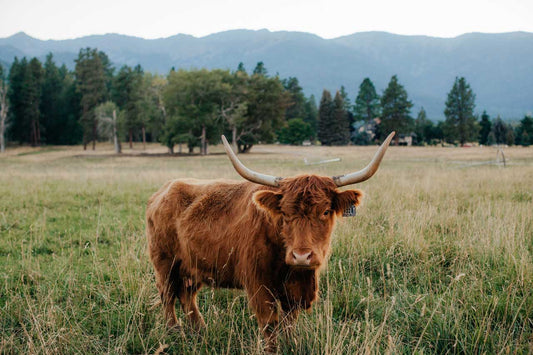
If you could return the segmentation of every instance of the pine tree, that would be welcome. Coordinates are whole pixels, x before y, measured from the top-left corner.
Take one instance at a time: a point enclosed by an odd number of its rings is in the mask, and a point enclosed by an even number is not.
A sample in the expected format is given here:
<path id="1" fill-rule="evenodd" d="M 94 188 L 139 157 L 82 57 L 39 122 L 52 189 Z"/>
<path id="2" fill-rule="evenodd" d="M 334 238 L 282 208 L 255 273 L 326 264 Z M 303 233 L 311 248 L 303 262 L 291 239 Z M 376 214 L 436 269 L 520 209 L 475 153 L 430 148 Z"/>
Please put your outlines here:
<path id="1" fill-rule="evenodd" d="M 509 146 L 511 146 L 515 144 L 515 137 L 514 132 L 511 126 L 509 124 L 505 135 L 505 144 Z"/>
<path id="2" fill-rule="evenodd" d="M 305 113 L 303 118 L 304 122 L 308 123 L 311 128 L 311 138 L 312 140 L 316 139 L 318 127 L 317 128 L 318 118 L 318 110 L 315 97 L 312 95 L 306 100 L 305 105 Z"/>
<path id="3" fill-rule="evenodd" d="M 410 110 L 413 105 L 411 101 L 409 101 L 407 93 L 403 86 L 399 84 L 396 74 L 391 79 L 381 98 L 382 115 L 381 117 L 380 132 L 383 136 L 393 131 L 396 131 L 395 140 L 397 145 L 399 141 L 399 134 L 404 133 L 409 133 L 413 125 L 413 120 L 410 116 Z"/>
<path id="4" fill-rule="evenodd" d="M 447 97 L 446 106 L 444 113 L 446 117 L 445 124 L 445 137 L 450 141 L 458 140 L 462 147 L 468 141 L 473 141 L 478 138 L 479 126 L 473 112 L 475 107 L 475 96 L 470 86 L 466 81 L 464 77 L 456 78 L 453 86 Z"/>
<path id="5" fill-rule="evenodd" d="M 488 136 L 492 129 L 492 124 L 490 120 L 490 117 L 485 110 L 483 113 L 481 116 L 480 124 L 479 143 L 483 145 L 487 145 Z"/>
<path id="6" fill-rule="evenodd" d="M 40 105 L 42 89 L 43 71 L 42 65 L 37 58 L 32 58 L 28 65 L 28 75 L 26 85 L 26 92 L 28 103 L 26 110 L 26 116 L 30 120 L 31 139 L 31 143 L 33 146 L 37 146 L 41 144 L 41 120 Z"/>
<path id="7" fill-rule="evenodd" d="M 239 62 L 237 69 L 237 72 L 246 73 L 246 70 L 244 65 L 243 62 Z"/>
<path id="8" fill-rule="evenodd" d="M 520 124 L 517 128 L 517 132 L 516 136 L 517 144 L 521 144 L 523 146 L 528 146 L 533 143 L 533 119 L 530 115 L 526 115 L 520 122 Z"/>
<path id="9" fill-rule="evenodd" d="M 7 95 L 8 87 L 5 73 L 2 65 L 0 63 L 0 153 L 3 153 L 5 150 L 5 141 L 6 137 L 5 136 L 7 120 L 7 116 L 9 108 L 7 99 Z"/>
<path id="10" fill-rule="evenodd" d="M 261 60 L 260 63 L 259 61 L 254 69 L 253 74 L 256 75 L 267 76 L 267 70 L 265 67 L 263 62 Z"/>
<path id="11" fill-rule="evenodd" d="M 25 141 L 24 137 L 24 127 L 23 116 L 24 104 L 22 96 L 23 88 L 22 84 L 27 64 L 27 61 L 25 57 L 20 60 L 16 57 L 15 57 L 10 69 L 8 77 L 9 86 L 7 96 L 7 98 L 10 103 L 10 110 L 9 114 L 10 124 L 8 131 L 8 136 L 14 141 L 21 143 Z"/>
<path id="12" fill-rule="evenodd" d="M 305 114 L 305 98 L 302 87 L 300 86 L 297 78 L 293 77 L 289 77 L 288 79 L 284 79 L 282 82 L 285 89 L 289 95 L 289 107 L 287 108 L 285 117 L 288 120 L 292 118 L 302 118 Z"/>
<path id="13" fill-rule="evenodd" d="M 63 127 L 62 128 L 61 105 L 61 96 L 63 89 L 63 79 L 59 70 L 53 60 L 53 56 L 51 53 L 47 55 L 44 67 L 43 83 L 42 88 L 41 104 L 40 108 L 42 117 L 42 121 L 44 128 L 44 138 L 47 143 L 57 144 L 60 139 L 58 136 Z"/>
<path id="14" fill-rule="evenodd" d="M 360 120 L 364 121 L 368 123 L 372 120 L 380 115 L 380 101 L 379 97 L 376 92 L 375 88 L 372 82 L 369 78 L 365 78 L 360 85 L 358 94 L 355 100 L 354 112 L 354 116 L 356 120 Z"/>
<path id="15" fill-rule="evenodd" d="M 498 116 L 494 121 L 492 131 L 494 133 L 495 141 L 496 144 L 504 144 L 505 142 L 508 129 L 506 125 L 500 117 Z"/>
<path id="16" fill-rule="evenodd" d="M 74 73 L 69 71 L 64 64 L 59 69 L 60 76 L 62 79 L 62 91 L 60 97 L 60 114 L 59 112 L 60 121 L 54 129 L 55 135 L 53 139 L 55 140 L 54 144 L 78 144 L 82 142 L 83 136 L 83 129 L 80 121 L 81 107 L 81 96 L 77 91 Z"/>
<path id="17" fill-rule="evenodd" d="M 26 142 L 35 146 L 40 144 L 40 112 L 39 107 L 41 96 L 42 74 L 42 67 L 40 62 L 34 57 L 29 63 L 25 57 L 20 62 L 16 57 L 10 70 L 9 79 L 10 85 L 8 93 L 8 98 L 11 104 L 11 119 L 10 136 L 21 143 Z"/>
<path id="18" fill-rule="evenodd" d="M 114 101 L 124 113 L 124 127 L 127 131 L 130 149 L 133 147 L 133 137 L 140 128 L 144 132 L 142 119 L 143 79 L 143 71 L 139 64 L 133 69 L 125 64 L 120 70 L 114 79 L 112 89 L 112 96 Z"/>
<path id="19" fill-rule="evenodd" d="M 81 100 L 82 114 L 81 118 L 83 129 L 83 137 L 84 149 L 86 149 L 87 143 L 92 140 L 93 144 L 92 148 L 95 149 L 97 134 L 97 121 L 94 109 L 101 103 L 102 103 L 107 95 L 106 76 L 105 68 L 102 62 L 102 57 L 96 49 L 86 48 L 80 50 L 78 57 L 75 61 L 76 65 L 75 71 L 76 77 L 77 89 L 81 96 Z"/>
<path id="20" fill-rule="evenodd" d="M 414 123 L 414 132 L 416 135 L 418 145 L 422 145 L 424 143 L 428 143 L 431 138 L 431 131 L 433 124 L 428 118 L 427 120 L 427 115 L 425 110 L 422 106 Z"/>
<path id="21" fill-rule="evenodd" d="M 332 135 L 332 139 L 330 142 L 331 145 L 346 145 L 350 140 L 350 132 L 349 125 L 348 114 L 345 108 L 346 101 L 338 90 L 333 101 L 333 120 L 330 127 Z"/>
<path id="22" fill-rule="evenodd" d="M 345 88 L 344 86 L 341 86 L 340 90 L 340 94 L 342 98 L 343 102 L 343 106 L 344 110 L 346 113 L 348 124 L 349 129 L 348 134 L 350 139 L 355 129 L 354 129 L 353 125 L 355 122 L 355 117 L 353 111 L 353 106 L 352 106 L 349 98 Z"/>
<path id="23" fill-rule="evenodd" d="M 334 111 L 335 109 L 331 95 L 331 94 L 328 90 L 324 90 L 320 102 L 318 112 L 318 140 L 324 145 L 332 145 L 333 139 L 332 125 L 334 118 Z"/>

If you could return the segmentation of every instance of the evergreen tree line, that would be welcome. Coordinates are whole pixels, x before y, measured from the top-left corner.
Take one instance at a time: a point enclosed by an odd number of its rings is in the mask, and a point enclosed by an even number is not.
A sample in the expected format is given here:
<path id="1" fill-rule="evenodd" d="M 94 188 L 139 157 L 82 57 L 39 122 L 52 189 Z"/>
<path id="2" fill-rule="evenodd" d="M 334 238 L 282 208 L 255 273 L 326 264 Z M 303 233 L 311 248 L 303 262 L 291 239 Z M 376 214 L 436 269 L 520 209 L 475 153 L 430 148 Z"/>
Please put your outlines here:
<path id="1" fill-rule="evenodd" d="M 426 112 L 422 106 L 415 119 L 411 115 L 412 103 L 408 98 L 407 92 L 394 75 L 380 97 L 377 93 L 374 85 L 369 78 L 365 78 L 360 85 L 353 105 L 351 105 L 343 86 L 333 99 L 330 91 L 324 90 L 320 101 L 318 125 L 318 138 L 323 145 L 344 145 L 350 142 L 360 145 L 374 144 L 381 141 L 392 131 L 396 131 L 395 142 L 399 144 L 401 138 L 410 137 L 415 145 L 439 144 L 443 142 L 462 145 L 475 142 L 483 145 L 504 144 L 510 145 L 517 144 L 527 146 L 533 143 L 531 136 L 533 132 L 533 118 L 527 114 L 520 122 L 513 124 L 505 123 L 499 116 L 492 121 L 485 110 L 479 119 L 475 114 L 475 95 L 464 77 L 456 78 L 452 88 L 448 94 L 444 110 L 445 120 L 435 123 L 427 117 Z"/>
<path id="2" fill-rule="evenodd" d="M 391 131 L 397 131 L 396 145 L 402 136 L 412 136 L 415 144 L 433 144 L 444 141 L 461 144 L 477 141 L 481 144 L 517 144 L 528 145 L 533 143 L 533 119 L 527 116 L 515 126 L 504 123 L 499 117 L 493 120 L 484 112 L 479 120 L 474 114 L 475 96 L 465 78 L 457 78 L 447 98 L 444 112 L 447 119 L 436 124 L 427 118 L 425 111 L 422 107 L 415 118 L 411 117 L 412 104 L 405 89 L 394 75 L 380 97 L 369 77 L 364 79 L 352 104 L 343 86 L 333 96 L 325 89 L 318 108 L 314 96 L 305 97 L 297 78 L 291 77 L 285 79 L 269 75 L 263 63 L 259 62 L 250 74 L 241 62 L 235 71 L 223 70 L 171 70 L 166 77 L 145 73 L 141 66 L 131 67 L 126 65 L 115 71 L 106 53 L 90 48 L 80 49 L 73 72 L 64 65 L 58 67 L 49 53 L 44 64 L 37 59 L 15 58 L 8 74 L 0 66 L 0 145 L 3 151 L 5 130 L 9 140 L 34 146 L 45 144 L 83 144 L 85 150 L 91 142 L 93 150 L 97 141 L 114 140 L 116 152 L 121 152 L 121 142 L 128 142 L 131 149 L 134 142 L 160 142 L 173 152 L 177 145 L 181 154 L 183 145 L 191 152 L 198 146 L 202 154 L 207 154 L 208 145 L 218 143 L 221 134 L 226 134 L 239 152 L 248 152 L 255 143 L 278 141 L 285 144 L 320 141 L 324 145 L 373 144 L 380 141 Z"/>
<path id="3" fill-rule="evenodd" d="M 240 152 L 247 152 L 256 142 L 271 142 L 279 136 L 283 143 L 299 144 L 304 140 L 314 140 L 316 135 L 317 107 L 313 96 L 306 98 L 297 78 L 281 79 L 277 76 L 269 76 L 263 63 L 259 62 L 251 74 L 247 73 L 242 62 L 234 72 L 227 70 L 171 70 L 166 77 L 145 73 L 140 65 L 135 67 L 123 66 L 116 72 L 106 54 L 96 49 L 86 48 L 80 50 L 74 70 L 70 72 L 65 65 L 58 67 L 49 53 L 44 64 L 37 59 L 15 58 L 8 75 L 1 69 L 0 99 L 5 91 L 5 107 L 10 109 L 6 119 L 7 137 L 11 141 L 34 146 L 45 144 L 83 144 L 85 150 L 91 142 L 93 150 L 97 141 L 114 140 L 117 152 L 121 151 L 120 142 L 128 142 L 131 149 L 133 142 L 160 142 L 168 147 L 171 153 L 178 144 L 181 153 L 183 144 L 191 153 L 196 146 L 206 155 L 208 144 L 217 144 L 221 134 L 227 134 Z"/>

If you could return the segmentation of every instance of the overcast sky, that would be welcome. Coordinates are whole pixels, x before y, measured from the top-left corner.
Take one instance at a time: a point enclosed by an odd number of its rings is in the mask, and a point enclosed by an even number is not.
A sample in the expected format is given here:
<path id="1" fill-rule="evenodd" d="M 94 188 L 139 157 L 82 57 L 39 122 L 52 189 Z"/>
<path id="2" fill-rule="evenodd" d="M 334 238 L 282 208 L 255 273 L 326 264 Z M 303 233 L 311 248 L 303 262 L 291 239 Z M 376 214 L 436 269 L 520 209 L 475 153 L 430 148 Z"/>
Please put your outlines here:
<path id="1" fill-rule="evenodd" d="M 40 39 L 67 39 L 93 34 L 118 33 L 147 38 L 162 38 L 181 33 L 190 34 L 199 37 L 229 29 L 260 29 L 298 31 L 314 33 L 324 38 L 331 38 L 363 31 L 385 31 L 400 34 L 452 37 L 469 32 L 488 32 L 533 31 L 533 0 L 341 0 L 275 0 L 265 1 L 243 0 L 150 0 L 146 1 L 128 0 L 94 0 L 88 1 L 66 0 L 0 0 L 0 37 L 6 37 L 21 31 Z"/>

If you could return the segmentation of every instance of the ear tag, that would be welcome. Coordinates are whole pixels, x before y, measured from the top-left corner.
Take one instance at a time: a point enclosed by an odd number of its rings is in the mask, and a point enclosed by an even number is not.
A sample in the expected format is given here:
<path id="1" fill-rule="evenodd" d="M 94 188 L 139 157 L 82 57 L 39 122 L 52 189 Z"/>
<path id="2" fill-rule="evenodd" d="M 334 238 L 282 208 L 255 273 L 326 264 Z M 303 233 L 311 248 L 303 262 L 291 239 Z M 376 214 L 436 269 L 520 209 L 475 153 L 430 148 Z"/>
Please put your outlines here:
<path id="1" fill-rule="evenodd" d="M 356 216 L 356 209 L 355 205 L 351 205 L 345 209 L 343 213 L 343 217 L 352 217 Z"/>

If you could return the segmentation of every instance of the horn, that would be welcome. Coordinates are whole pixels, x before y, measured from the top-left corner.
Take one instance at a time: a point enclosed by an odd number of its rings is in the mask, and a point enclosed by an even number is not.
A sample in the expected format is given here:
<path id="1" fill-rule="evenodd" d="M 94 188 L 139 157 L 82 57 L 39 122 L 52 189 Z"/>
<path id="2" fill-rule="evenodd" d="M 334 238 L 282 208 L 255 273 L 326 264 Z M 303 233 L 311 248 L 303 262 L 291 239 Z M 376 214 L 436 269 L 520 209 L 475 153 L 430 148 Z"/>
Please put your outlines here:
<path id="1" fill-rule="evenodd" d="M 263 185 L 275 187 L 279 187 L 279 183 L 283 178 L 259 173 L 252 170 L 243 165 L 234 153 L 225 136 L 223 135 L 221 136 L 224 146 L 225 150 L 233 165 L 236 171 L 244 178 L 249 181 Z"/>
<path id="2" fill-rule="evenodd" d="M 373 176 L 378 169 L 384 155 L 391 141 L 395 134 L 394 130 L 385 140 L 376 153 L 373 158 L 371 162 L 364 168 L 356 172 L 345 175 L 337 176 L 332 177 L 337 186 L 340 187 L 361 182 L 366 180 Z"/>

